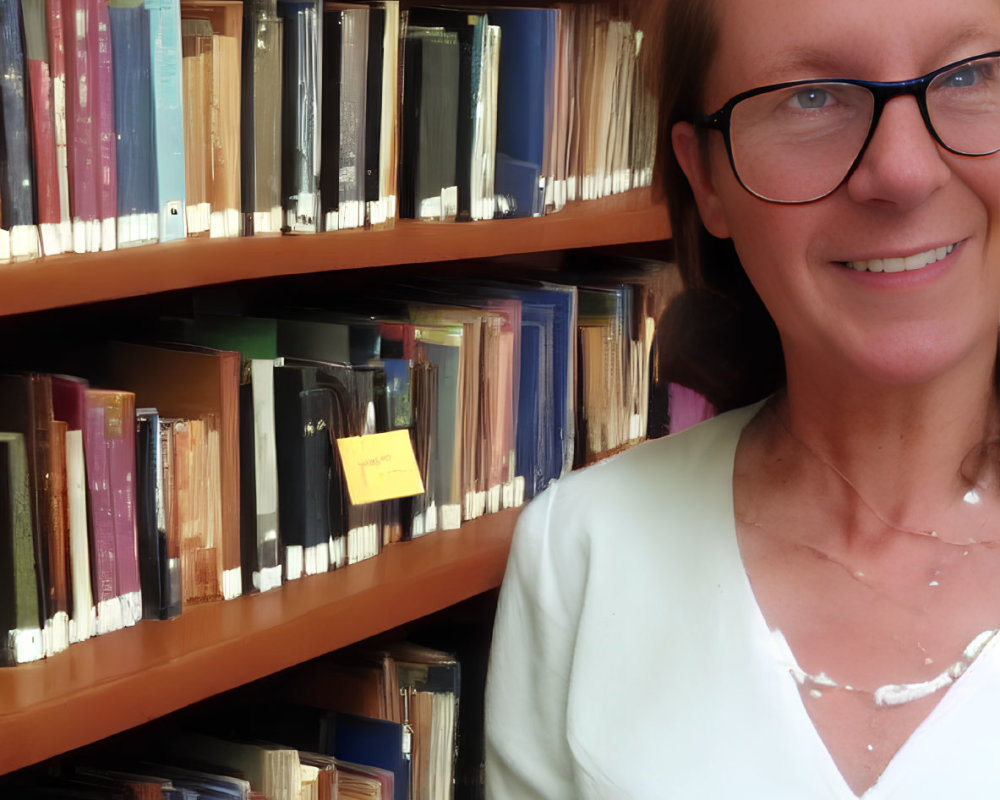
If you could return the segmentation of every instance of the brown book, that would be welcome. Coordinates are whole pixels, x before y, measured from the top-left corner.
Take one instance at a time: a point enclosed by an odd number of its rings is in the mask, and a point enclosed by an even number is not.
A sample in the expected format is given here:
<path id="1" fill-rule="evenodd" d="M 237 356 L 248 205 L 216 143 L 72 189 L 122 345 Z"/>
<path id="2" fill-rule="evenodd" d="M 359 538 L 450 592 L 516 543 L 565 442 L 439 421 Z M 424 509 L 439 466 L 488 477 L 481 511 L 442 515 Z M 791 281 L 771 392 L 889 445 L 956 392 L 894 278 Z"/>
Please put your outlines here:
<path id="1" fill-rule="evenodd" d="M 239 455 L 239 406 L 240 354 L 235 351 L 224 351 L 185 345 L 158 346 L 114 343 L 111 349 L 111 374 L 114 382 L 135 392 L 138 406 L 157 408 L 163 419 L 200 420 L 208 427 L 204 433 L 206 446 L 218 449 L 218 478 L 221 520 L 218 547 L 220 593 L 226 599 L 241 595 Z M 212 468 L 206 467 L 205 480 L 217 480 Z M 186 570 L 182 564 L 182 582 Z"/>
<path id="2" fill-rule="evenodd" d="M 72 615 L 69 528 L 67 482 L 66 440 L 68 427 L 66 422 L 53 419 L 50 423 L 49 450 L 49 493 L 51 528 L 47 590 L 51 607 L 57 610 L 53 623 L 53 651 L 57 652 L 67 647 L 70 640 L 70 619 Z"/>
<path id="3" fill-rule="evenodd" d="M 241 188 L 240 184 L 241 146 L 240 135 L 241 111 L 240 71 L 243 3 L 223 0 L 181 0 L 186 159 L 188 155 L 189 117 L 192 154 L 197 160 L 191 167 L 186 167 L 189 182 L 194 177 L 197 190 L 206 194 L 192 195 L 188 188 L 188 213 L 189 233 L 209 233 L 213 237 L 230 237 L 240 235 Z"/>

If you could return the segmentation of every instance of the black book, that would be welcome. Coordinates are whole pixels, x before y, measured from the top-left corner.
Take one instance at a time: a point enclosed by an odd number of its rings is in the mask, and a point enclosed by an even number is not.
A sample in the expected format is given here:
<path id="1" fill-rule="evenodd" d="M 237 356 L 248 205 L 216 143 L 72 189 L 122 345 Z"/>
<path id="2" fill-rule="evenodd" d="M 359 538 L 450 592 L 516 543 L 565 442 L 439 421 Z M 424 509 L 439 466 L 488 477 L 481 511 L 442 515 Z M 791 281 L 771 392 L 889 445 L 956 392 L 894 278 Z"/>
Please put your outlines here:
<path id="1" fill-rule="evenodd" d="M 366 203 L 377 203 L 380 198 L 380 152 L 382 117 L 382 73 L 384 65 L 384 46 L 386 15 L 385 9 L 374 5 L 369 9 L 368 26 L 367 76 L 366 84 L 365 159 L 365 175 L 364 196 Z"/>
<path id="2" fill-rule="evenodd" d="M 456 157 L 458 145 L 459 45 L 456 33 L 438 28 L 425 28 L 411 25 L 406 28 L 404 47 L 404 71 L 401 216 L 411 218 L 448 219 L 457 213 Z M 454 192 L 456 209 L 449 206 L 449 192 Z"/>
<path id="3" fill-rule="evenodd" d="M 342 11 L 335 9 L 326 9 L 323 16 L 323 29 L 321 127 L 322 151 L 325 157 L 321 160 L 320 179 L 321 215 L 324 222 L 324 230 L 334 230 L 337 226 L 336 222 L 339 205 L 340 102 L 341 91 L 342 33 Z"/>
<path id="4" fill-rule="evenodd" d="M 473 101 L 475 90 L 473 86 L 473 64 L 477 25 L 481 23 L 482 15 L 471 13 L 467 10 L 427 7 L 409 8 L 408 19 L 410 25 L 428 28 L 438 28 L 455 33 L 458 45 L 458 66 L 455 179 L 457 184 L 457 220 L 471 220 L 471 174 L 474 142 L 473 138 L 475 107 Z"/>
<path id="5" fill-rule="evenodd" d="M 275 367 L 275 410 L 278 471 L 278 507 L 287 580 L 327 570 L 329 563 L 329 543 L 334 534 L 330 510 L 333 484 L 333 466 L 334 456 L 329 431 L 330 420 L 333 415 L 333 397 L 328 390 L 317 390 L 314 368 L 284 365 Z"/>
<path id="6" fill-rule="evenodd" d="M 143 609 L 143 619 L 168 619 L 180 614 L 182 602 L 180 575 L 180 559 L 169 552 L 163 480 L 161 435 L 159 414 L 155 409 L 146 408 L 136 410 L 136 527 Z"/>

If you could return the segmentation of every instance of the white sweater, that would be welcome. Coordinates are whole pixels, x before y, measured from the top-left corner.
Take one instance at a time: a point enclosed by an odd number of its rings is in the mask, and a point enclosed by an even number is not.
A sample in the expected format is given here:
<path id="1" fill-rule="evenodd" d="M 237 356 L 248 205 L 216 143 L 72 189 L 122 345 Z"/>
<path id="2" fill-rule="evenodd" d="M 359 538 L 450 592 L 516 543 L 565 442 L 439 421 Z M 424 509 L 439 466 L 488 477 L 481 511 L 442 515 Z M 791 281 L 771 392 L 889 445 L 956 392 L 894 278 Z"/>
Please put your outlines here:
<path id="1" fill-rule="evenodd" d="M 755 601 L 737 548 L 732 493 L 734 455 L 739 435 L 759 406 L 728 413 L 680 434 L 651 442 L 562 479 L 529 505 L 519 520 L 500 598 L 487 687 L 487 796 L 493 800 L 616 798 L 844 800 L 855 799 L 807 715 L 787 660 Z M 868 800 L 1000 798 L 1000 637 L 995 637 L 895 756 L 877 783 L 862 796 Z"/>

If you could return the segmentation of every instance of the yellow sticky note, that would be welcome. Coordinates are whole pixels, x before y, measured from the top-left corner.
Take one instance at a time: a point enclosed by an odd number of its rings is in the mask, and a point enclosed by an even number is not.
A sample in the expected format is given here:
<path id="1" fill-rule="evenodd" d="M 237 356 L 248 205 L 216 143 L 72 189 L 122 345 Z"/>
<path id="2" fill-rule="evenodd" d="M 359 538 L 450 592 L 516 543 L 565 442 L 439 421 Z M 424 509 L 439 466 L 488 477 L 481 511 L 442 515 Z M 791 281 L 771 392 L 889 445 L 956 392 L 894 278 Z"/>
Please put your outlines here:
<path id="1" fill-rule="evenodd" d="M 396 430 L 390 432 L 337 439 L 337 445 L 344 471 L 350 499 L 355 505 L 422 494 L 424 490 L 408 431 Z"/>

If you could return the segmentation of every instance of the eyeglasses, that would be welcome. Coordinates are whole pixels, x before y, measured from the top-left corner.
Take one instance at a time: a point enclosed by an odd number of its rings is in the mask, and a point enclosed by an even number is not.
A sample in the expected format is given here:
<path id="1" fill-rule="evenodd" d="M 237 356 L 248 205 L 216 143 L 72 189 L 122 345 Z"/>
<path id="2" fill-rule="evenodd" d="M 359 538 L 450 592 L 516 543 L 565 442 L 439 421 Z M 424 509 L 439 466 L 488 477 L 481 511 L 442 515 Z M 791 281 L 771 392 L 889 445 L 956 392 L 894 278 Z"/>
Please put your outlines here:
<path id="1" fill-rule="evenodd" d="M 855 169 L 873 135 L 887 101 L 900 96 L 914 95 L 928 131 L 943 148 L 963 156 L 984 156 L 1000 151 L 1000 52 L 993 52 L 945 65 L 921 77 L 901 82 L 877 82 L 849 79 L 801 80 L 757 88 L 736 95 L 717 111 L 696 121 L 695 125 L 722 131 L 733 172 L 745 190 L 767 201 L 779 203 L 805 203 L 821 199 L 836 190 Z"/>

